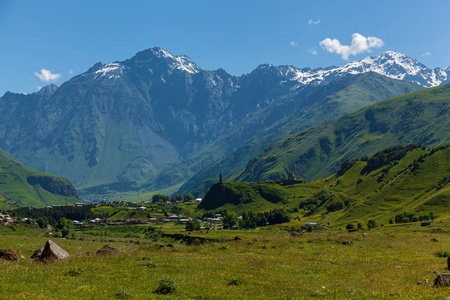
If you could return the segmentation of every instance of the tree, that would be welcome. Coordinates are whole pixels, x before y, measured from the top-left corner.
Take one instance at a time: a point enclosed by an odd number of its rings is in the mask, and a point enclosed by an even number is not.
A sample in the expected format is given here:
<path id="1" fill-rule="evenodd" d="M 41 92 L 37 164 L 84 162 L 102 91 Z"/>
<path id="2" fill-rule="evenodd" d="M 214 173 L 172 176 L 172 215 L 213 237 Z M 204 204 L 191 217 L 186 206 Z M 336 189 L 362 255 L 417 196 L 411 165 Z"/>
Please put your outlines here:
<path id="1" fill-rule="evenodd" d="M 346 227 L 347 230 L 353 230 L 354 229 L 354 225 L 350 223 L 351 224 L 347 224 Z"/>
<path id="2" fill-rule="evenodd" d="M 166 195 L 158 194 L 156 194 L 152 196 L 152 198 L 153 202 L 157 202 L 156 201 L 160 202 L 164 202 L 169 201 L 171 200 L 170 196 Z"/>
<path id="3" fill-rule="evenodd" d="M 367 226 L 370 230 L 370 228 L 374 228 L 377 227 L 376 221 L 372 219 L 373 220 L 369 220 L 367 224 Z"/>
<path id="4" fill-rule="evenodd" d="M 66 228 L 69 229 L 71 229 L 73 225 L 72 226 L 72 221 L 63 217 L 61 218 L 60 218 L 56 226 L 57 229 L 62 230 Z"/>
<path id="5" fill-rule="evenodd" d="M 187 202 L 185 201 L 195 200 L 195 197 L 191 194 L 187 194 L 186 196 L 185 194 L 184 201 Z"/>
<path id="6" fill-rule="evenodd" d="M 37 219 L 37 223 L 40 228 L 45 228 L 49 225 L 49 221 L 48 221 L 47 217 L 43 216 L 45 217 L 41 217 Z"/>
<path id="7" fill-rule="evenodd" d="M 234 212 L 228 212 L 224 215 L 223 220 L 223 222 L 224 228 L 230 228 L 236 224 L 238 220 L 238 215 Z"/>
<path id="8" fill-rule="evenodd" d="M 72 226 L 72 221 L 63 217 L 58 221 L 58 223 L 56 226 L 57 229 L 61 230 L 62 237 L 67 237 L 71 232 L 73 225 Z"/>
<path id="9" fill-rule="evenodd" d="M 175 200 L 178 201 L 183 201 L 183 195 L 179 194 L 176 194 L 175 196 Z"/>
<path id="10" fill-rule="evenodd" d="M 195 219 L 190 219 L 186 224 L 186 229 L 187 231 L 191 231 L 200 230 L 200 224 L 198 220 L 194 218 Z"/>

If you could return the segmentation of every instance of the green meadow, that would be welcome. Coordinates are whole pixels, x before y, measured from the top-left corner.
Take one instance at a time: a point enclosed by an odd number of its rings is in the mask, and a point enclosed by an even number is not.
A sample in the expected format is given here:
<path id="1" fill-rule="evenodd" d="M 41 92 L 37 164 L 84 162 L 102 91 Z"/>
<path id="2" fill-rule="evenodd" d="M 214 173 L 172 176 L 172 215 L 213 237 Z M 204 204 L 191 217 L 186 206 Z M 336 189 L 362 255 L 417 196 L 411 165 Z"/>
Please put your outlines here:
<path id="1" fill-rule="evenodd" d="M 17 248 L 24 257 L 17 262 L 0 260 L 2 273 L 0 277 L 1 299 L 312 299 L 440 299 L 450 295 L 450 288 L 433 288 L 433 271 L 448 272 L 446 258 L 438 257 L 435 253 L 450 249 L 450 223 L 438 220 L 432 227 L 420 227 L 420 223 L 385 226 L 370 230 L 349 233 L 343 230 L 327 230 L 307 232 L 300 237 L 295 237 L 282 227 L 271 226 L 260 229 L 240 231 L 220 230 L 187 233 L 180 228 L 178 232 L 189 236 L 208 238 L 209 242 L 189 245 L 171 238 L 162 238 L 156 241 L 144 238 L 127 238 L 101 234 L 95 235 L 84 235 L 82 240 L 51 239 L 72 255 L 68 260 L 43 263 L 29 259 L 34 251 L 45 244 L 48 237 L 43 236 L 44 230 L 17 226 L 13 229 L 6 227 L 0 227 L 0 248 Z M 98 256 L 94 253 L 106 243 L 115 247 L 122 253 L 115 256 Z M 155 292 L 164 277 L 168 283 L 170 294 L 160 294 Z M 89 251 L 94 256 L 77 255 Z M 241 241 L 234 241 L 235 236 L 240 237 Z M 350 245 L 344 245 L 342 241 L 349 241 Z"/>

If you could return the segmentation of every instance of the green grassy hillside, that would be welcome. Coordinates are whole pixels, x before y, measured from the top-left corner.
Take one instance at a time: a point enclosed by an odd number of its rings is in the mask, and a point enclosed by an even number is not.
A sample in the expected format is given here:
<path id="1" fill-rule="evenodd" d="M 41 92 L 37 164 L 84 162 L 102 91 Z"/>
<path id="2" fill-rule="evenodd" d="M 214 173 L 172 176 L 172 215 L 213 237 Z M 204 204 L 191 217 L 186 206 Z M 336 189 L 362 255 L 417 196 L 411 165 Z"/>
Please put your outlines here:
<path id="1" fill-rule="evenodd" d="M 231 182 L 218 183 L 213 185 L 198 209 L 212 210 L 224 209 L 238 211 L 265 211 L 275 208 L 284 208 L 292 212 L 295 216 L 306 217 L 325 224 L 329 223 L 333 226 L 340 226 L 344 224 L 361 222 L 365 223 L 373 218 L 379 224 L 388 224 L 390 220 L 395 220 L 398 215 L 403 214 L 409 218 L 408 222 L 418 220 L 431 213 L 442 217 L 450 216 L 450 144 L 431 149 L 426 149 L 416 145 L 412 145 L 405 147 L 395 147 L 383 150 L 370 158 L 365 157 L 361 160 L 348 161 L 343 164 L 337 173 L 329 177 L 313 182 L 284 186 L 274 183 L 261 182 L 257 183 Z"/>
<path id="2" fill-rule="evenodd" d="M 389 78 L 369 71 L 368 73 L 346 76 L 322 86 L 313 91 L 306 91 L 294 99 L 298 104 L 294 109 L 293 113 L 286 117 L 282 118 L 253 138 L 244 145 L 203 169 L 193 176 L 182 186 L 179 192 L 184 193 L 192 191 L 200 182 L 209 178 L 217 178 L 220 173 L 228 176 L 245 168 L 251 158 L 266 147 L 285 136 L 350 113 L 379 101 L 420 89 L 421 87 L 413 83 Z M 244 124 L 238 128 L 226 139 L 220 140 L 213 143 L 218 149 L 209 145 L 193 157 L 197 163 L 203 161 L 214 153 L 219 153 L 220 150 L 235 144 L 233 140 L 242 133 L 249 124 Z M 258 127 L 264 118 L 255 115 L 253 121 Z M 202 196 L 207 190 L 202 192 L 196 195 Z M 173 166 L 170 170 L 175 170 L 177 166 Z"/>
<path id="3" fill-rule="evenodd" d="M 78 196 L 77 192 L 71 184 L 65 179 L 61 177 L 41 172 L 35 171 L 18 162 L 15 158 L 5 151 L 0 148 L 0 206 L 5 207 L 22 205 L 40 207 L 50 205 L 70 203 L 74 203 L 78 201 Z"/>
<path id="4" fill-rule="evenodd" d="M 388 147 L 416 143 L 431 147 L 450 142 L 450 84 L 439 87 L 417 91 L 401 96 L 382 101 L 340 118 L 319 125 L 298 133 L 290 135 L 274 143 L 251 159 L 246 168 L 240 174 L 236 174 L 233 178 L 239 181 L 257 181 L 265 179 L 277 179 L 281 176 L 286 177 L 291 172 L 308 181 L 319 179 L 333 174 L 342 162 L 346 160 L 373 154 Z"/>

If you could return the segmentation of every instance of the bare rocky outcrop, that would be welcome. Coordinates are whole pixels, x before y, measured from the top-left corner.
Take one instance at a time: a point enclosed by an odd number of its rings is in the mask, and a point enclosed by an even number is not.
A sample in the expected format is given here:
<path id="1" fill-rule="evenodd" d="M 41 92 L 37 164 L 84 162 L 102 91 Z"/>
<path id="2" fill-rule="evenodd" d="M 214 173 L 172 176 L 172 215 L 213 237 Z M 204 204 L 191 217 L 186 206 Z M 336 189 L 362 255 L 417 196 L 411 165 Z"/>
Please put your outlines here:
<path id="1" fill-rule="evenodd" d="M 97 255 L 116 255 L 120 253 L 120 251 L 112 246 L 108 245 L 105 245 L 96 252 Z"/>
<path id="2" fill-rule="evenodd" d="M 70 256 L 68 252 L 63 249 L 51 240 L 48 240 L 39 258 L 40 260 L 45 262 L 49 261 L 58 260 L 62 260 L 67 258 Z"/>
<path id="3" fill-rule="evenodd" d="M 33 259 L 39 259 L 43 252 L 44 248 L 45 247 L 41 247 L 35 251 L 31 257 Z"/>
<path id="4" fill-rule="evenodd" d="M 7 249 L 0 249 L 0 258 L 7 259 L 5 260 L 18 261 L 21 257 L 21 256 L 19 252 L 17 250 L 9 248 L 5 248 Z"/>
<path id="5" fill-rule="evenodd" d="M 54 194 L 59 195 L 78 198 L 78 193 L 71 183 L 65 179 L 61 177 L 47 176 L 33 176 L 35 175 L 27 177 L 27 182 L 33 186 L 38 184 L 44 189 L 49 192 Z"/>

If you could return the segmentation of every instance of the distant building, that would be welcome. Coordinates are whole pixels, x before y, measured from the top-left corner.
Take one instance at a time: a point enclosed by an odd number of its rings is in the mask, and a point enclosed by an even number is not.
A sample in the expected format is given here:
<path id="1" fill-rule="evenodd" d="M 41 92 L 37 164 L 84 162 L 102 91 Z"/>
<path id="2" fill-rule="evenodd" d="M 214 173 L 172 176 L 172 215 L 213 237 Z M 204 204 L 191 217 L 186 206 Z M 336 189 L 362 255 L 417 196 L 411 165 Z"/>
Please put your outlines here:
<path id="1" fill-rule="evenodd" d="M 282 185 L 291 185 L 305 183 L 305 181 L 300 179 L 300 180 L 295 177 L 294 173 L 290 173 L 288 177 L 288 179 L 284 179 L 281 177 L 282 178 L 278 181 L 274 181 L 266 180 L 266 182 L 271 183 L 276 183 Z"/>

